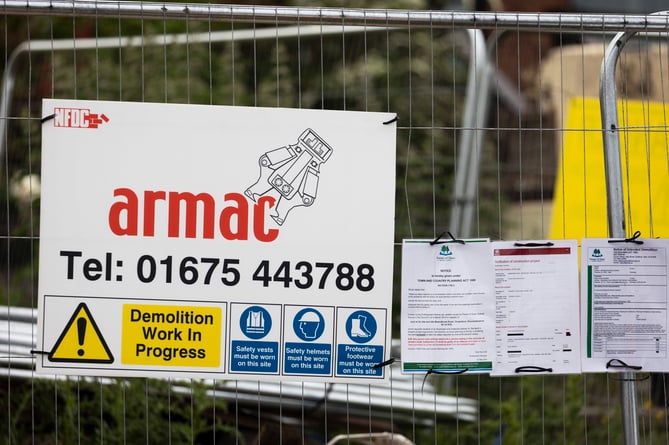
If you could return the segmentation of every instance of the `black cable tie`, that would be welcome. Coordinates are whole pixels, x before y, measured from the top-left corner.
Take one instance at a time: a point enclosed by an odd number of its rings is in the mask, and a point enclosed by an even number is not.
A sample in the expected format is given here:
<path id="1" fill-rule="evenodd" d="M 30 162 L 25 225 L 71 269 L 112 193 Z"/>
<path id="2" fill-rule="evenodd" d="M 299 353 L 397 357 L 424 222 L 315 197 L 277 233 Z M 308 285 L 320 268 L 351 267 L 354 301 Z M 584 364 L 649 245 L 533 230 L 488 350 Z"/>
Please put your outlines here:
<path id="1" fill-rule="evenodd" d="M 515 373 L 524 373 L 522 372 L 532 373 L 547 372 L 551 373 L 553 372 L 553 368 L 546 368 L 538 366 L 522 366 L 515 368 Z"/>
<path id="2" fill-rule="evenodd" d="M 466 373 L 470 369 L 468 368 L 464 368 L 464 369 L 452 371 L 440 371 L 432 369 L 429 369 L 426 373 L 422 382 L 421 389 L 421 394 L 423 391 L 424 385 L 427 378 L 430 374 L 447 375 L 457 375 Z"/>
<path id="3" fill-rule="evenodd" d="M 440 234 L 432 241 L 430 243 L 433 247 L 433 245 L 449 243 L 453 242 L 461 244 L 466 244 L 465 240 L 460 239 L 456 239 L 450 232 L 445 231 Z M 449 240 L 442 240 L 442 237 L 446 234 L 448 234 L 451 239 Z"/>
<path id="4" fill-rule="evenodd" d="M 633 236 L 629 238 L 619 239 L 611 239 L 607 241 L 610 243 L 617 243 L 626 242 L 638 244 L 643 244 L 643 241 L 638 239 L 641 235 L 641 231 L 636 231 L 633 235 Z"/>
<path id="5" fill-rule="evenodd" d="M 619 359 L 612 359 L 607 362 L 606 366 L 607 370 L 609 368 L 624 368 L 634 370 L 641 370 L 642 366 L 629 365 L 623 361 Z"/>
<path id="6" fill-rule="evenodd" d="M 44 351 L 31 349 L 30 352 L 30 354 L 37 355 L 35 354 L 47 355 L 51 353 L 48 351 Z"/>
<path id="7" fill-rule="evenodd" d="M 392 364 L 395 362 L 395 358 L 391 357 L 390 359 L 384 361 L 373 365 L 372 368 L 376 369 L 384 367 Z"/>
<path id="8" fill-rule="evenodd" d="M 42 118 L 41 119 L 41 123 L 43 124 L 48 121 L 55 118 L 56 114 L 54 113 L 55 114 L 48 115 Z"/>
<path id="9" fill-rule="evenodd" d="M 535 242 L 529 242 L 525 243 L 515 242 L 514 245 L 516 247 L 550 247 L 554 245 L 554 243 L 552 242 L 539 243 Z"/>
<path id="10" fill-rule="evenodd" d="M 391 119 L 387 121 L 383 122 L 383 125 L 388 125 L 398 121 L 398 119 L 399 119 L 397 115 L 395 115 L 394 118 Z"/>
<path id="11" fill-rule="evenodd" d="M 443 243 L 446 241 L 440 241 L 442 237 L 442 236 L 446 234 L 445 230 L 444 232 L 441 232 L 435 239 L 430 242 L 430 245 L 434 245 Z"/>

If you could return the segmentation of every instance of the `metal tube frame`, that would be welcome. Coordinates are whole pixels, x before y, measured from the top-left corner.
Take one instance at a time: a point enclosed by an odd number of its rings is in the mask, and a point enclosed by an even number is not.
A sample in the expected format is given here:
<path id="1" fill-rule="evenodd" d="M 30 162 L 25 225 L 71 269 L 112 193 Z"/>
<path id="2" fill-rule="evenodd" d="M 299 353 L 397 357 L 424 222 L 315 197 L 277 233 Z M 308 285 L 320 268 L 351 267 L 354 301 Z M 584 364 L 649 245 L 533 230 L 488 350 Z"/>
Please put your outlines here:
<path id="1" fill-rule="evenodd" d="M 472 235 L 472 221 L 475 208 L 476 192 L 480 169 L 481 155 L 485 133 L 484 126 L 487 118 L 489 101 L 490 67 L 485 39 L 481 30 L 469 29 L 468 34 L 470 39 L 472 55 L 470 59 L 463 116 L 461 136 L 458 146 L 458 156 L 452 207 L 449 228 L 458 237 L 467 238 Z"/>
<path id="2" fill-rule="evenodd" d="M 613 32 L 622 30 L 631 31 L 667 31 L 669 24 L 666 17 L 645 15 L 554 13 L 509 13 L 487 12 L 395 10 L 338 8 L 254 6 L 198 3 L 168 3 L 129 1 L 70 0 L 4 0 L 0 9 L 2 13 L 12 15 L 26 15 L 103 18 L 125 18 L 183 20 L 228 21 L 278 24 L 285 23 L 350 25 L 369 26 L 405 26 L 410 23 L 412 27 L 424 26 L 428 27 L 508 29 L 519 31 L 536 31 L 539 27 L 542 31 L 575 32 Z"/>
<path id="3" fill-rule="evenodd" d="M 607 208 L 609 231 L 610 236 L 616 238 L 624 238 L 626 234 L 622 180 L 622 172 L 620 152 L 620 135 L 618 130 L 617 99 L 615 80 L 615 69 L 620 52 L 625 44 L 635 33 L 631 32 L 621 32 L 615 36 L 607 48 L 601 69 L 600 92 L 600 103 L 602 123 L 607 199 Z M 635 374 L 631 372 L 622 373 L 620 388 L 621 394 L 621 409 L 624 439 L 624 445 L 638 445 L 639 438 Z"/>
<path id="4" fill-rule="evenodd" d="M 635 31 L 625 31 L 617 34 L 612 40 L 608 46 L 602 63 L 600 77 L 600 103 L 602 126 L 608 214 L 609 235 L 614 238 L 625 238 L 627 232 L 625 220 L 624 199 L 622 180 L 622 167 L 620 151 L 620 136 L 618 120 L 617 97 L 615 78 L 615 71 L 619 56 L 626 43 L 638 32 Z M 621 401 L 622 419 L 625 445 L 639 445 L 639 436 L 635 374 L 631 372 L 624 372 L 621 379 Z M 669 17 L 667 11 L 652 15 L 666 21 Z"/>

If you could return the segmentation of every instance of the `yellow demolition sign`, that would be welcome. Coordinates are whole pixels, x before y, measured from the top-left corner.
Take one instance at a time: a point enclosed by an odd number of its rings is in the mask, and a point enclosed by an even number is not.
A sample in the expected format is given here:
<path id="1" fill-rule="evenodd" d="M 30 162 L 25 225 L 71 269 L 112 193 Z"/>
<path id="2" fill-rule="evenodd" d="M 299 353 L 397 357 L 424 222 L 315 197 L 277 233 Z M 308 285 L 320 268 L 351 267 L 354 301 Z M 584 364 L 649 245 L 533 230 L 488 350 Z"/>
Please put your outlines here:
<path id="1" fill-rule="evenodd" d="M 220 367 L 221 357 L 222 317 L 223 310 L 219 307 L 133 304 L 124 304 L 123 308 L 121 360 L 123 364 L 153 366 Z"/>
<path id="2" fill-rule="evenodd" d="M 80 303 L 73 314 L 47 358 L 53 362 L 109 363 L 113 363 L 114 359 L 97 325 L 85 303 Z"/>
<path id="3" fill-rule="evenodd" d="M 607 202 L 603 146 L 599 100 L 595 98 L 578 98 L 569 100 L 563 137 L 562 153 L 559 157 L 558 170 L 554 192 L 554 202 L 550 237 L 554 239 L 580 239 L 584 237 L 608 237 Z M 621 141 L 622 178 L 626 221 L 629 234 L 639 230 L 643 237 L 669 237 L 669 134 L 666 129 L 669 118 L 669 107 L 664 103 L 628 100 L 618 104 L 618 110 Z"/>

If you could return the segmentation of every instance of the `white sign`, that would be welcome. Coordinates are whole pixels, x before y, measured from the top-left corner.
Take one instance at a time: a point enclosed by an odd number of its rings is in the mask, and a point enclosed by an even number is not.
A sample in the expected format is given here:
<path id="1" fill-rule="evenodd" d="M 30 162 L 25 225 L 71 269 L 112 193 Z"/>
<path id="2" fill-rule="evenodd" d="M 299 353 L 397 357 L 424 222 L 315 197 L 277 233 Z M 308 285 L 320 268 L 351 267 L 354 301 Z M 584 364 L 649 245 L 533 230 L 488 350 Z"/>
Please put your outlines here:
<path id="1" fill-rule="evenodd" d="M 401 327 L 402 349 L 402 364 L 404 372 L 489 372 L 492 367 L 494 340 L 494 293 L 492 260 L 489 239 L 476 239 L 458 243 L 431 244 L 429 240 L 404 240 L 402 251 L 402 314 Z"/>
<path id="2" fill-rule="evenodd" d="M 498 241 L 492 243 L 495 278 L 495 359 L 491 375 L 521 375 L 525 373 L 553 373 L 560 374 L 580 372 L 580 340 L 579 297 L 578 252 L 575 240 L 549 241 L 523 241 L 522 242 Z"/>
<path id="3" fill-rule="evenodd" d="M 347 382 L 387 382 L 388 370 L 373 366 L 388 359 L 390 349 L 396 128 L 392 114 L 310 110 L 62 100 L 43 101 L 42 194 L 40 228 L 39 345 L 38 372 L 93 375 L 190 376 L 211 378 L 286 379 Z"/>
<path id="4" fill-rule="evenodd" d="M 631 372 L 635 371 L 650 372 L 669 372 L 669 358 L 667 353 L 668 291 L 667 287 L 669 239 L 637 239 L 630 241 L 599 239 L 582 239 L 582 269 L 581 310 L 583 339 L 582 366 L 584 372 Z"/>

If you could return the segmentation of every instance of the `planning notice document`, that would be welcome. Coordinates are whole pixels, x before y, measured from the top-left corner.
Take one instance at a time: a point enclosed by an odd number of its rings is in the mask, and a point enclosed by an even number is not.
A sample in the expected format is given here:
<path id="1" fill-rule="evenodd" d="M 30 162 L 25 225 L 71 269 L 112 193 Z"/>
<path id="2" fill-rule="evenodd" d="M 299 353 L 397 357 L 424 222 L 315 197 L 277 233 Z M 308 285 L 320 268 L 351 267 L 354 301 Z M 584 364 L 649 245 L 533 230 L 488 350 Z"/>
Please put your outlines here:
<path id="1" fill-rule="evenodd" d="M 401 327 L 403 372 L 490 372 L 492 365 L 494 298 L 492 258 L 489 239 L 476 239 L 457 242 L 435 243 L 428 240 L 404 240 L 402 252 L 402 312 Z"/>
<path id="2" fill-rule="evenodd" d="M 662 239 L 635 239 L 626 240 L 582 239 L 582 298 L 582 311 L 583 353 L 582 368 L 584 372 L 621 371 L 665 372 L 669 370 L 669 361 L 667 357 L 667 253 L 669 241 Z"/>
<path id="3" fill-rule="evenodd" d="M 495 359 L 491 375 L 517 375 L 525 373 L 580 373 L 580 345 L 578 309 L 579 305 L 578 256 L 576 240 L 523 242 L 501 241 L 492 243 L 495 278 L 496 309 L 495 314 Z"/>

